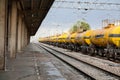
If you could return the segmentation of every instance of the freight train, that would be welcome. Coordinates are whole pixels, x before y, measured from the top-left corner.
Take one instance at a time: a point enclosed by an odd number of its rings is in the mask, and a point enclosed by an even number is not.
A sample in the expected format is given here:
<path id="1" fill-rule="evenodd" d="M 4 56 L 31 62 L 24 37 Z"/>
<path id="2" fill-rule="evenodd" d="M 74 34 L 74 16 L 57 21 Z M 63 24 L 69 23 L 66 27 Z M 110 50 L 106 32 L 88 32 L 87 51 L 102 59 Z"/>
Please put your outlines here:
<path id="1" fill-rule="evenodd" d="M 56 46 L 72 50 L 77 51 L 81 51 L 86 54 L 92 55 L 95 56 L 93 55 L 98 55 L 106 57 L 106 58 L 116 60 L 120 58 L 120 26 L 116 26 L 113 24 L 108 24 L 107 26 L 101 29 L 92 30 L 88 30 L 83 32 L 76 32 L 71 34 L 65 33 L 58 35 L 52 36 L 41 38 L 40 37 L 39 42 L 45 43 Z"/>

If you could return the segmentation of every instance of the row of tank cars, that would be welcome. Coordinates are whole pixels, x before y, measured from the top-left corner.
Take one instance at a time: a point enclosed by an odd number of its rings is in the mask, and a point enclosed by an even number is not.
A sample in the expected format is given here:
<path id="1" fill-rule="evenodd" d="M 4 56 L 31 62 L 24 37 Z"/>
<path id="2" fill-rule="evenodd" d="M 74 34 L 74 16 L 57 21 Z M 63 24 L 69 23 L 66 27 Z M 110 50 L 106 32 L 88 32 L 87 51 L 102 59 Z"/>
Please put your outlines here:
<path id="1" fill-rule="evenodd" d="M 101 29 L 92 30 L 88 30 L 83 32 L 76 32 L 71 34 L 65 33 L 58 35 L 51 36 L 42 38 L 39 38 L 39 42 L 40 42 L 56 46 L 72 50 L 76 51 L 80 51 L 84 53 L 84 54 L 88 54 L 93 56 L 94 55 L 99 55 L 103 57 L 104 57 L 108 58 L 106 59 L 119 60 L 120 56 L 120 26 L 116 26 L 113 24 L 108 24 L 107 26 Z"/>

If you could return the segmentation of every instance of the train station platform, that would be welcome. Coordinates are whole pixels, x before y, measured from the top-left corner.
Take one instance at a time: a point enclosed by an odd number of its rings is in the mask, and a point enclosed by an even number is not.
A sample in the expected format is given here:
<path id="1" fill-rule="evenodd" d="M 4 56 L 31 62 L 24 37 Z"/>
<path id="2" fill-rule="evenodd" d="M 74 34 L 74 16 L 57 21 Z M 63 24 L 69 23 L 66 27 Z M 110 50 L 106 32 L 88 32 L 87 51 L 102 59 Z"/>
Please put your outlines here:
<path id="1" fill-rule="evenodd" d="M 52 55 L 47 52 L 38 45 L 34 43 L 30 43 L 28 46 L 18 53 L 17 54 L 15 59 L 10 59 L 7 61 L 6 70 L 4 71 L 0 71 L 0 80 L 80 80 L 80 79 L 82 80 L 82 77 L 74 70 L 56 58 Z"/>

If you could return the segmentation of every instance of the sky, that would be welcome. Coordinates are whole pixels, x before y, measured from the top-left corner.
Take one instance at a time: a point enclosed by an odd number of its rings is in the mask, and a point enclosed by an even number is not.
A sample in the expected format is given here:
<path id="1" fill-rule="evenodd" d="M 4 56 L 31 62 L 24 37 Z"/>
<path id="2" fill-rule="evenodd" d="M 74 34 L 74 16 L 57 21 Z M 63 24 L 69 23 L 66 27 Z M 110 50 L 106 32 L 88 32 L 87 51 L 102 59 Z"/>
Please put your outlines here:
<path id="1" fill-rule="evenodd" d="M 93 6 L 95 5 L 91 6 L 92 5 L 88 6 L 83 4 L 81 4 L 82 7 L 87 8 L 91 7 L 95 10 L 85 10 L 81 9 L 83 10 L 78 10 L 78 8 L 79 6 L 80 8 L 80 4 L 74 3 L 68 3 L 71 1 L 77 2 L 82 0 L 65 0 L 66 1 L 68 2 L 64 3 L 66 2 L 54 2 L 51 9 L 49 11 L 47 15 L 40 26 L 36 34 L 36 35 L 31 37 L 31 41 L 38 41 L 39 37 L 43 37 L 57 34 L 59 33 L 59 34 L 63 32 L 67 32 L 77 21 L 79 21 L 83 20 L 90 24 L 91 29 L 99 29 L 103 27 L 102 24 L 102 20 L 109 19 L 111 19 L 120 20 L 120 10 L 119 11 L 117 10 L 113 10 L 114 8 L 116 9 L 120 8 L 120 6 L 110 6 L 108 5 L 104 6 L 100 5 L 100 7 L 99 6 Z M 83 0 L 81 1 L 84 2 L 88 2 L 105 3 L 119 3 L 120 5 L 120 0 Z M 66 7 L 72 7 L 70 8 L 74 7 L 77 8 L 77 9 L 74 9 L 62 8 L 63 6 Z M 113 8 L 112 10 L 102 10 L 96 9 L 102 7 L 100 8 L 109 9 Z M 63 1 L 65 1 L 64 0 L 60 0 Z"/>

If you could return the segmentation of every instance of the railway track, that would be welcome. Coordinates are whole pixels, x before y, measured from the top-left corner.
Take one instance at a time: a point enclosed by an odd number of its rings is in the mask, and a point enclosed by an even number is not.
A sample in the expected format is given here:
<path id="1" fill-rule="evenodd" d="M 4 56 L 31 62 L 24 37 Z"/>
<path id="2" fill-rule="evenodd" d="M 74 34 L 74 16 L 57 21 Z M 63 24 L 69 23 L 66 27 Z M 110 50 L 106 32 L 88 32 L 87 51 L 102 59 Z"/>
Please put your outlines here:
<path id="1" fill-rule="evenodd" d="M 62 52 L 58 51 L 55 49 L 49 47 L 42 44 L 40 44 L 39 47 L 41 47 L 50 53 L 66 63 L 73 67 L 77 70 L 83 73 L 87 76 L 90 76 L 88 77 L 92 80 L 120 80 L 120 77 L 118 73 L 118 75 L 110 72 L 101 68 L 95 66 L 90 64 L 91 63 L 88 63 L 78 59 L 77 58 L 72 56 L 68 54 L 66 54 Z"/>

